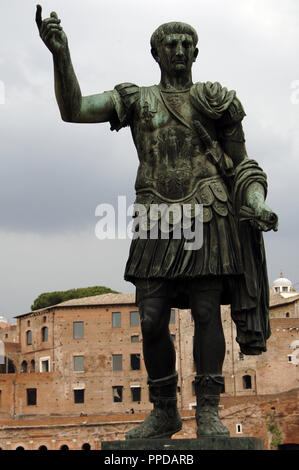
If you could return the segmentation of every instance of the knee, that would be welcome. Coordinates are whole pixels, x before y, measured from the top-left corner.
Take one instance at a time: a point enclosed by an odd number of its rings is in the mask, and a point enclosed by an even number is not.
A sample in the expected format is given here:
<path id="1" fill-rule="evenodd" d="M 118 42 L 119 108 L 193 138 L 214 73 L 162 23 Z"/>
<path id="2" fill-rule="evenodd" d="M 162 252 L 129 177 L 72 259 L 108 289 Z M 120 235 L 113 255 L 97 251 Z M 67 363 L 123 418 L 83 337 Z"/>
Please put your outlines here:
<path id="1" fill-rule="evenodd" d="M 151 304 L 150 304 L 140 306 L 140 319 L 141 327 L 143 338 L 146 342 L 148 340 L 153 341 L 158 338 L 165 333 L 165 327 L 167 331 L 167 323 L 165 326 L 165 321 L 163 321 L 163 313 L 160 308 L 156 306 Z"/>
<path id="2" fill-rule="evenodd" d="M 146 340 L 152 340 L 156 338 L 154 337 L 160 336 L 157 334 L 157 330 L 156 325 L 154 320 L 148 316 L 144 316 L 141 320 L 141 327 L 143 338 L 146 342 Z"/>
<path id="3" fill-rule="evenodd" d="M 196 323 L 202 327 L 209 326 L 213 319 L 216 321 L 215 308 L 211 303 L 207 301 L 208 302 L 202 302 L 201 301 L 199 305 L 193 305 L 193 308 L 191 309 L 193 318 L 194 318 L 195 323 Z"/>
<path id="4" fill-rule="evenodd" d="M 202 311 L 194 310 L 196 311 L 192 311 L 192 313 L 195 323 L 196 323 L 202 327 L 207 326 L 211 323 L 212 316 L 210 311 Z"/>

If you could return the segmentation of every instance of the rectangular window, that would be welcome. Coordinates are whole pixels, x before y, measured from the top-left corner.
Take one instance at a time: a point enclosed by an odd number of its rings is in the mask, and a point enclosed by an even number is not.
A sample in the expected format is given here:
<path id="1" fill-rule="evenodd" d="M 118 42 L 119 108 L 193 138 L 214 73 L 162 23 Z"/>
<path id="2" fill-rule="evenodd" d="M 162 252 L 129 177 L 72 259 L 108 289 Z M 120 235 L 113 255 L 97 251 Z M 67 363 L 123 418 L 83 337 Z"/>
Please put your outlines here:
<path id="1" fill-rule="evenodd" d="M 84 398 L 85 390 L 83 389 L 75 389 L 74 392 L 74 403 L 84 403 Z"/>
<path id="2" fill-rule="evenodd" d="M 112 370 L 115 371 L 121 371 L 123 370 L 122 363 L 122 355 L 118 354 L 116 355 L 112 355 Z"/>
<path id="3" fill-rule="evenodd" d="M 112 327 L 121 327 L 121 312 L 112 312 Z"/>
<path id="4" fill-rule="evenodd" d="M 28 345 L 32 345 L 32 331 L 30 330 L 29 329 L 26 333 L 27 346 Z"/>
<path id="5" fill-rule="evenodd" d="M 42 330 L 42 342 L 47 342 L 48 340 L 48 327 L 43 327 Z"/>
<path id="6" fill-rule="evenodd" d="M 133 327 L 138 327 L 139 325 L 139 312 L 137 311 L 131 311 L 130 314 L 130 326 Z"/>
<path id="7" fill-rule="evenodd" d="M 175 324 L 175 310 L 173 309 L 171 309 L 170 322 L 170 324 Z"/>
<path id="8" fill-rule="evenodd" d="M 135 343 L 139 342 L 139 336 L 138 335 L 134 335 L 132 336 L 131 337 L 131 343 Z"/>
<path id="9" fill-rule="evenodd" d="M 241 434 L 242 432 L 242 424 L 237 424 L 236 427 L 236 432 L 237 434 Z"/>
<path id="10" fill-rule="evenodd" d="M 123 400 L 123 387 L 121 386 L 113 386 L 112 389 L 113 402 L 122 402 Z"/>
<path id="11" fill-rule="evenodd" d="M 73 322 L 73 338 L 76 339 L 80 339 L 84 338 L 84 322 L 82 321 L 77 321 Z"/>
<path id="12" fill-rule="evenodd" d="M 41 368 L 40 366 L 41 372 L 49 372 L 49 360 L 42 360 L 41 363 Z"/>
<path id="13" fill-rule="evenodd" d="M 37 389 L 35 388 L 28 388 L 30 389 L 26 389 L 27 397 L 27 406 L 35 406 L 37 403 Z"/>
<path id="14" fill-rule="evenodd" d="M 140 370 L 140 354 L 131 354 L 130 356 L 131 370 Z"/>
<path id="15" fill-rule="evenodd" d="M 250 375 L 244 375 L 242 378 L 243 384 L 243 388 L 246 389 L 251 389 L 252 387 L 252 380 Z"/>
<path id="16" fill-rule="evenodd" d="M 74 371 L 78 371 L 83 372 L 84 370 L 84 356 L 73 356 L 73 369 Z"/>
<path id="17" fill-rule="evenodd" d="M 141 387 L 131 387 L 131 398 L 133 402 L 140 402 L 141 400 Z"/>

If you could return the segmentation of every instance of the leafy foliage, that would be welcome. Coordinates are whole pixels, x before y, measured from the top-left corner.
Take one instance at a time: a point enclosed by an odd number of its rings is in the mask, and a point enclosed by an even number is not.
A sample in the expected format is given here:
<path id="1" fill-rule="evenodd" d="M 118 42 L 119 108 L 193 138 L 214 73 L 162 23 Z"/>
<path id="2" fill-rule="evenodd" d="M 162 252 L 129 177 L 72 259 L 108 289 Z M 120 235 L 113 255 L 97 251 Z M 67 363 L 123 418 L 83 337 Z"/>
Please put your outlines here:
<path id="1" fill-rule="evenodd" d="M 268 423 L 268 430 L 271 434 L 272 435 L 271 444 L 271 449 L 273 450 L 277 450 L 282 441 L 282 435 L 279 429 L 278 425 L 275 421 L 273 417 L 270 417 Z"/>
<path id="2" fill-rule="evenodd" d="M 40 294 L 34 301 L 31 307 L 32 311 L 44 308 L 55 305 L 62 302 L 72 299 L 104 294 L 109 293 L 119 293 L 114 291 L 107 287 L 103 286 L 94 286 L 91 287 L 72 289 L 65 291 L 57 291 L 45 293 Z"/>

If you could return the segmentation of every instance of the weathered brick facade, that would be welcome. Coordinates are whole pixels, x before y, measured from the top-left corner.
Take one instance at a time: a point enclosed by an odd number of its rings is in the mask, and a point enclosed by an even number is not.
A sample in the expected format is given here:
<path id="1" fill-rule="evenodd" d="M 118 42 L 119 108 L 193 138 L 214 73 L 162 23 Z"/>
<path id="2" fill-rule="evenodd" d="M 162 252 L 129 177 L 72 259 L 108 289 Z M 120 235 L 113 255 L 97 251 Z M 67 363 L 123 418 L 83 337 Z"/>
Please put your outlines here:
<path id="1" fill-rule="evenodd" d="M 41 445 L 46 445 L 48 449 L 59 449 L 62 444 L 77 450 L 87 443 L 93 448 L 100 448 L 101 440 L 122 439 L 128 428 L 144 418 L 144 414 L 150 410 L 146 381 L 147 377 L 142 354 L 142 341 L 134 295 L 108 294 L 84 299 L 69 301 L 50 308 L 18 316 L 17 325 L 0 329 L 0 338 L 5 344 L 5 354 L 15 369 L 15 373 L 0 374 L 0 447 L 10 449 L 20 446 L 37 449 Z M 226 356 L 223 371 L 225 378 L 225 391 L 221 400 L 220 413 L 232 436 L 250 436 L 264 438 L 266 448 L 270 448 L 274 429 L 278 429 L 275 442 L 299 442 L 298 403 L 299 323 L 299 296 L 284 298 L 277 293 L 271 296 L 271 321 L 272 335 L 268 343 L 267 352 L 259 356 L 242 356 L 235 340 L 236 332 L 227 306 L 221 309 L 226 342 Z M 175 437 L 195 437 L 194 407 L 196 401 L 192 384 L 195 373 L 192 355 L 193 343 L 193 324 L 190 311 L 174 309 L 170 326 L 177 353 L 177 368 L 179 375 L 178 403 L 184 419 L 183 430 Z"/>

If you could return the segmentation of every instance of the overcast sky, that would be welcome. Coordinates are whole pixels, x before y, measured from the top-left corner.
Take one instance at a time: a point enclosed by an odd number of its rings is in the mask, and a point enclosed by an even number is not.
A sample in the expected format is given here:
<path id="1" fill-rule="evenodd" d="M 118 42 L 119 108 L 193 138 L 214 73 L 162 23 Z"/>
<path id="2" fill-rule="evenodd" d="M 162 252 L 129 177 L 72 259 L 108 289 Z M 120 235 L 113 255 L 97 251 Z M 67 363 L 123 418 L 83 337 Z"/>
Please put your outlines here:
<path id="1" fill-rule="evenodd" d="M 130 240 L 98 240 L 95 235 L 95 209 L 99 203 L 116 203 L 118 195 L 125 195 L 130 205 L 133 201 L 137 159 L 129 129 L 111 133 L 109 124 L 68 124 L 61 121 L 54 95 L 52 57 L 40 39 L 34 22 L 36 1 L 31 0 L 1 0 L 0 99 L 0 135 L 1 139 L 0 170 L 0 314 L 9 318 L 28 311 L 34 299 L 43 292 L 103 284 L 121 292 L 134 292 L 134 286 L 122 280 Z M 192 24 L 198 32 L 200 53 L 193 70 L 193 81 L 218 81 L 224 86 L 236 90 L 247 114 L 244 125 L 249 156 L 257 160 L 268 175 L 269 188 L 268 203 L 280 217 L 279 232 L 265 234 L 269 276 L 271 283 L 282 272 L 299 287 L 298 236 L 299 103 L 297 104 L 299 85 L 299 0 L 189 0 L 137 0 L 41 0 L 44 18 L 52 11 L 57 11 L 68 38 L 74 67 L 84 95 L 110 90 L 118 83 L 131 82 L 141 85 L 151 85 L 159 82 L 159 70 L 150 53 L 149 39 L 154 29 L 164 22 L 177 20 Z"/>

